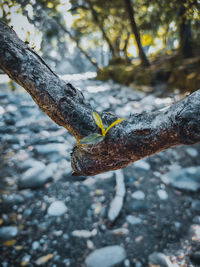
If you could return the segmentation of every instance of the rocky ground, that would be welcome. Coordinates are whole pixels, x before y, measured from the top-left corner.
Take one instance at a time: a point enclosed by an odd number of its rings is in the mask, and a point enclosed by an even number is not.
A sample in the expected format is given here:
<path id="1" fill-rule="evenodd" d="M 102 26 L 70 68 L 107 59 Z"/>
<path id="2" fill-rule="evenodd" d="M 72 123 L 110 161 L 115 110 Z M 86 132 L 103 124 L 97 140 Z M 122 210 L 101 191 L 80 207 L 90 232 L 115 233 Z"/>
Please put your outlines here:
<path id="1" fill-rule="evenodd" d="M 51 121 L 46 115 L 42 113 L 27 93 L 7 93 L 0 91 L 0 98 L 0 206 L 0 266 L 6 267 L 27 266 L 55 266 L 90 267 L 128 266 L 143 267 L 150 266 L 173 267 L 200 266 L 200 198 L 199 194 L 200 184 L 200 145 L 188 146 L 182 146 L 165 151 L 130 165 L 126 169 L 106 173 L 92 177 L 71 177 L 70 152 L 75 141 L 66 131 Z M 148 95 L 111 82 L 104 83 L 77 75 L 66 77 L 74 85 L 82 89 L 86 98 L 99 111 L 103 110 L 115 112 L 119 117 L 126 117 L 131 113 L 149 111 L 164 107 L 178 99 L 178 95 L 171 95 L 166 98 L 157 98 L 156 93 Z"/>

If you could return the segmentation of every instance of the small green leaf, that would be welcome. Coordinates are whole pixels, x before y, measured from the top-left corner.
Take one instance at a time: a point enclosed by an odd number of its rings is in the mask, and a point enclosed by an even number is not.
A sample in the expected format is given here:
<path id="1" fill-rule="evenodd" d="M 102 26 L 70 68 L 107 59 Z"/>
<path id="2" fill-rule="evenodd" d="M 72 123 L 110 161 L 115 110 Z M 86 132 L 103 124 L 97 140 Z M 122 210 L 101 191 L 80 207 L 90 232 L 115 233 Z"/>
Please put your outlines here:
<path id="1" fill-rule="evenodd" d="M 109 131 L 112 127 L 121 122 L 124 120 L 126 120 L 122 118 L 120 119 L 119 119 L 115 121 L 105 130 L 105 135 L 108 131 L 108 129 Z"/>
<path id="2" fill-rule="evenodd" d="M 96 112 L 95 111 L 92 115 L 94 120 L 97 125 L 101 130 L 102 131 L 102 135 L 105 136 L 105 131 L 100 115 Z"/>
<path id="3" fill-rule="evenodd" d="M 93 144 L 93 145 L 97 144 L 103 140 L 104 138 L 105 137 L 97 133 L 92 133 L 94 134 L 89 134 L 91 135 L 87 136 L 80 140 L 80 143 L 83 144 Z"/>

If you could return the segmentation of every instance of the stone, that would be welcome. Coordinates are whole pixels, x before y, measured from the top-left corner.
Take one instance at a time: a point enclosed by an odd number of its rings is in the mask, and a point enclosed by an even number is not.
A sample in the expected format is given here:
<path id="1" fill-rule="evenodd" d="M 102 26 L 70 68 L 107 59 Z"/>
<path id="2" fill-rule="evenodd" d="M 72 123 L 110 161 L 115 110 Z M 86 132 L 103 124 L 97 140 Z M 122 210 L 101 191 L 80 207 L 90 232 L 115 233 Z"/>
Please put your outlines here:
<path id="1" fill-rule="evenodd" d="M 20 170 L 24 171 L 28 169 L 33 167 L 38 168 L 45 168 L 45 164 L 43 162 L 36 160 L 32 158 L 29 158 L 19 164 L 18 166 L 20 169 Z"/>
<path id="2" fill-rule="evenodd" d="M 126 192 L 125 186 L 124 179 L 123 171 L 121 170 L 117 170 L 115 174 L 116 174 L 116 192 L 115 196 L 111 202 L 108 212 L 108 219 L 112 222 L 114 222 L 119 215 L 123 206 L 124 197 Z"/>
<path id="3" fill-rule="evenodd" d="M 21 195 L 17 194 L 5 194 L 7 195 L 2 195 L 2 200 L 3 198 L 4 203 L 11 204 L 20 204 L 24 202 L 24 199 Z"/>
<path id="4" fill-rule="evenodd" d="M 200 212 L 200 200 L 193 200 L 191 207 L 193 211 Z"/>
<path id="5" fill-rule="evenodd" d="M 149 262 L 149 264 L 162 267 L 172 267 L 172 264 L 168 257 L 164 254 L 159 252 L 155 252 L 151 254 L 150 254 L 148 258 Z"/>
<path id="6" fill-rule="evenodd" d="M 196 224 L 192 224 L 190 227 L 189 232 L 189 236 L 190 240 L 195 241 L 199 243 L 200 241 L 200 225 Z"/>
<path id="7" fill-rule="evenodd" d="M 83 230 L 74 230 L 72 233 L 73 236 L 83 238 L 90 238 L 96 235 L 97 234 L 97 230 L 95 229 L 91 230 L 93 231 Z"/>
<path id="8" fill-rule="evenodd" d="M 198 151 L 196 149 L 192 148 L 188 147 L 190 148 L 186 148 L 186 152 L 190 155 L 189 156 L 193 157 L 197 157 L 198 155 Z"/>
<path id="9" fill-rule="evenodd" d="M 180 169 L 173 170 L 167 173 L 161 177 L 161 180 L 166 184 L 168 184 L 172 186 L 177 189 L 182 190 L 194 192 L 198 191 L 200 188 L 200 166 L 196 167 L 191 167 Z"/>
<path id="10" fill-rule="evenodd" d="M 126 252 L 124 248 L 120 246 L 116 245 L 114 246 L 109 246 L 98 249 L 97 249 L 88 255 L 85 261 L 87 267 L 107 267 L 111 267 L 122 262 L 126 257 Z"/>
<path id="11" fill-rule="evenodd" d="M 132 195 L 132 198 L 139 200 L 143 200 L 145 197 L 145 195 L 143 191 L 137 190 L 139 191 L 134 191 L 136 192 L 132 193 L 131 197 Z"/>
<path id="12" fill-rule="evenodd" d="M 200 216 L 195 216 L 193 219 L 193 223 L 198 224 L 200 224 Z"/>
<path id="13" fill-rule="evenodd" d="M 35 150 L 38 154 L 43 155 L 47 155 L 51 153 L 60 153 L 62 151 L 67 150 L 67 148 L 65 144 L 53 143 L 48 143 L 50 144 L 37 145 L 35 146 Z"/>
<path id="14" fill-rule="evenodd" d="M 117 217 L 118 217 L 121 210 L 123 206 L 123 198 L 120 196 L 118 196 L 116 195 L 111 202 L 108 212 L 108 217 L 109 221 L 114 222 Z"/>
<path id="15" fill-rule="evenodd" d="M 129 202 L 128 208 L 129 212 L 145 212 L 149 210 L 151 206 L 149 202 L 137 200 L 132 201 L 130 204 Z"/>
<path id="16" fill-rule="evenodd" d="M 164 201 L 168 199 L 168 195 L 166 191 L 161 189 L 159 189 L 158 191 L 157 189 L 157 194 L 161 200 L 165 200 Z"/>
<path id="17" fill-rule="evenodd" d="M 40 247 L 40 242 L 38 241 L 34 241 L 32 244 L 32 249 L 35 250 L 39 249 Z"/>
<path id="18" fill-rule="evenodd" d="M 5 241 L 10 240 L 16 237 L 18 233 L 18 228 L 15 226 L 4 226 L 0 228 L 0 239 Z"/>
<path id="19" fill-rule="evenodd" d="M 47 211 L 48 215 L 53 216 L 60 216 L 66 213 L 67 209 L 67 208 L 63 202 L 61 201 L 56 201 L 52 203 L 49 207 Z"/>
<path id="20" fill-rule="evenodd" d="M 57 166 L 57 164 L 55 163 L 51 163 L 45 167 L 43 165 L 31 168 L 26 171 L 19 180 L 18 185 L 19 189 L 24 189 L 29 188 L 33 189 L 41 187 L 47 183 L 53 180 L 53 174 Z"/>
<path id="21" fill-rule="evenodd" d="M 141 170 L 145 171 L 149 171 L 151 168 L 150 164 L 143 159 L 135 162 L 134 161 L 134 165 L 133 166 Z"/>
<path id="22" fill-rule="evenodd" d="M 138 217 L 132 215 L 128 215 L 126 218 L 126 220 L 129 224 L 134 225 L 141 224 L 142 220 Z"/>
<path id="23" fill-rule="evenodd" d="M 200 251 L 197 251 L 192 254 L 190 256 L 191 261 L 195 263 L 196 264 L 200 265 Z"/>

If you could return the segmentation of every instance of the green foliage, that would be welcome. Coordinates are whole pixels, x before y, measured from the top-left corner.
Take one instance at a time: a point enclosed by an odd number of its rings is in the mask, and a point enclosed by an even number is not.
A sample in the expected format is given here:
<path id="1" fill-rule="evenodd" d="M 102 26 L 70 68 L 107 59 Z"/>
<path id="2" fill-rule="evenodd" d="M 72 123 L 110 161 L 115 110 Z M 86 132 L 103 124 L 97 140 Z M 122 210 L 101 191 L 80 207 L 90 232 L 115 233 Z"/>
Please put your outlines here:
<path id="1" fill-rule="evenodd" d="M 102 141 L 103 141 L 108 131 L 117 124 L 122 122 L 124 119 L 122 118 L 118 119 L 111 124 L 105 129 L 101 118 L 99 114 L 96 112 L 95 111 L 92 115 L 94 120 L 97 125 L 101 130 L 102 134 L 94 133 L 88 136 L 87 136 L 80 140 L 80 144 L 93 144 L 93 145 L 97 144 Z"/>

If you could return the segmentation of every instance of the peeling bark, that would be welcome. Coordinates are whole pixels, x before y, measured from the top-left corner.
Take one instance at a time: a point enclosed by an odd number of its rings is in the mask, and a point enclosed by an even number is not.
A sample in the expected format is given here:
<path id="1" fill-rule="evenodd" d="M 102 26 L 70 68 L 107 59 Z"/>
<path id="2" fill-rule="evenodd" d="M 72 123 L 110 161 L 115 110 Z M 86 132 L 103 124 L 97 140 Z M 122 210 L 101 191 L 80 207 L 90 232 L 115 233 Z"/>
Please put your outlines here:
<path id="1" fill-rule="evenodd" d="M 200 89 L 184 99 L 165 109 L 149 113 L 135 114 L 109 130 L 104 140 L 96 145 L 81 145 L 77 144 L 72 151 L 72 167 L 74 171 L 74 175 L 94 175 L 103 172 L 122 168 L 135 161 L 171 147 L 183 144 L 192 144 L 200 141 Z M 28 45 L 19 39 L 14 31 L 5 24 L 0 23 L 0 68 L 12 79 L 23 87 L 27 91 L 42 110 L 58 124 L 66 128 L 78 140 L 95 132 L 100 133 L 100 130 L 95 123 L 92 117 L 94 110 L 90 105 L 86 103 L 82 94 L 79 90 L 74 88 L 71 84 L 67 84 L 52 71 L 40 56 L 35 53 Z M 101 116 L 104 124 L 109 125 L 118 118 L 114 115 L 109 113 L 103 112 Z"/>

